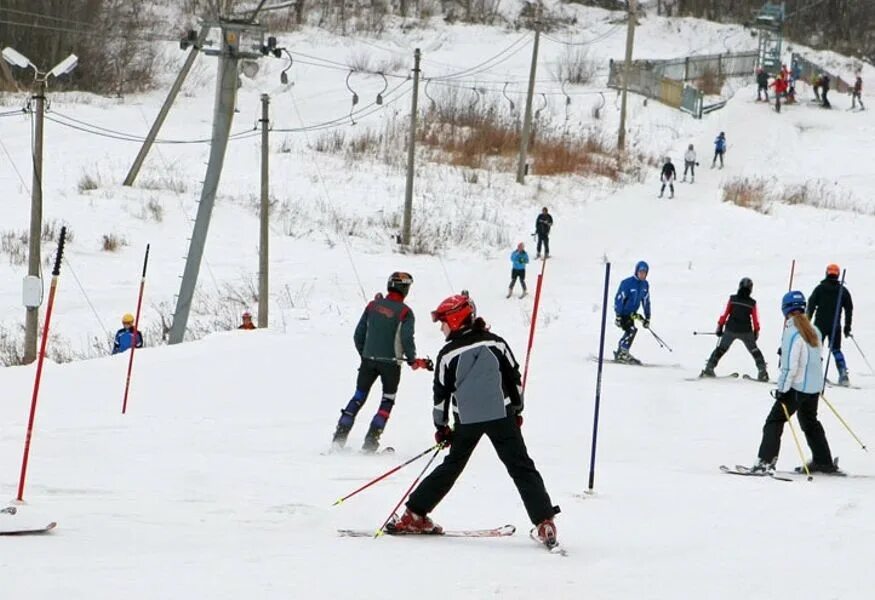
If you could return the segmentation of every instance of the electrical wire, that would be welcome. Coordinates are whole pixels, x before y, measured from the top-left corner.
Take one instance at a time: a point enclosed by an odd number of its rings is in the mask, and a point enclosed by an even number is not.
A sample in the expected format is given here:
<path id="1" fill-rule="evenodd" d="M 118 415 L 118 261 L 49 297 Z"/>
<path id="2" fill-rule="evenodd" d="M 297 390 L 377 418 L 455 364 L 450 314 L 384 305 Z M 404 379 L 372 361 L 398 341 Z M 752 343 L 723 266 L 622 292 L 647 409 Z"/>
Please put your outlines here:
<path id="1" fill-rule="evenodd" d="M 28 28 L 49 30 L 92 37 L 96 34 L 93 30 L 87 31 L 76 29 L 31 23 L 25 23 L 12 21 L 4 19 L 0 19 L 0 23 Z M 179 37 L 159 36 L 161 35 L 149 36 L 142 36 L 127 34 L 118 34 L 106 33 L 105 38 L 116 39 L 122 38 L 127 40 L 144 41 L 163 41 L 174 42 L 179 40 Z"/>
<path id="2" fill-rule="evenodd" d="M 5 12 L 41 18 L 56 21 L 60 21 L 63 23 L 71 23 L 85 26 L 86 27 L 93 27 L 95 23 L 90 23 L 73 19 L 61 17 L 57 17 L 35 12 L 27 11 L 18 9 L 8 8 L 0 6 L 0 12 Z"/>
<path id="3" fill-rule="evenodd" d="M 594 38 L 590 40 L 581 42 L 568 42 L 554 38 L 542 32 L 540 36 L 552 42 L 568 46 L 588 46 L 608 38 L 622 29 L 625 25 L 616 25 L 609 29 L 608 31 L 598 35 Z"/>
<path id="4" fill-rule="evenodd" d="M 98 313 L 81 282 L 76 274 L 68 257 L 69 253 L 63 256 L 63 262 L 66 264 L 84 297 L 88 305 L 91 309 L 97 321 L 108 337 L 111 333 L 107 328 L 101 319 Z"/>
<path id="5" fill-rule="evenodd" d="M 8 159 L 10 164 L 18 177 L 23 187 L 27 190 L 28 194 L 32 193 L 31 192 L 30 188 L 26 182 L 22 175 L 17 168 L 12 156 L 3 141 L 2 137 L 0 137 L 0 148 L 2 148 Z"/>
<path id="6" fill-rule="evenodd" d="M 25 108 L 21 108 L 21 109 L 10 111 L 0 113 L 0 117 L 6 117 L 18 115 L 22 115 L 26 113 L 26 109 Z"/>
<path id="7" fill-rule="evenodd" d="M 495 55 L 484 61 L 478 64 L 454 73 L 432 78 L 434 80 L 443 80 L 454 79 L 462 76 L 475 74 L 492 68 L 504 62 L 528 45 L 530 41 L 531 34 L 527 32 Z M 511 53 L 500 60 L 491 65 L 496 59 L 509 52 Z M 512 49 L 518 45 L 517 49 Z"/>

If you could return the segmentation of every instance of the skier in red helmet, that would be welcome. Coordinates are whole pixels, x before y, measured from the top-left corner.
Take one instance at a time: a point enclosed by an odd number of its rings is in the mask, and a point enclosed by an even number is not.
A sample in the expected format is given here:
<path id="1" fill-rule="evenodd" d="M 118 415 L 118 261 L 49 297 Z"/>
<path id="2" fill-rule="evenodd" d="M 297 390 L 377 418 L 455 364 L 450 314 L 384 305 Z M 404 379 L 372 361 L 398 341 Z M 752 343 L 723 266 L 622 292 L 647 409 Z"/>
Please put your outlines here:
<path id="1" fill-rule="evenodd" d="M 464 293 L 446 298 L 431 314 L 433 322 L 439 322 L 447 343 L 439 353 L 436 363 L 434 383 L 434 419 L 436 441 L 450 446 L 449 453 L 441 464 L 419 484 L 408 500 L 405 513 L 387 526 L 387 533 L 405 533 L 440 534 L 443 529 L 427 516 L 446 495 L 462 472 L 481 437 L 487 436 L 517 487 L 531 521 L 537 529 L 537 538 L 549 548 L 556 546 L 556 530 L 553 518 L 560 510 L 551 503 L 542 478 L 528 454 L 521 430 L 523 419 L 521 415 L 524 407 L 519 366 L 505 340 L 490 331 L 482 318 L 477 317 L 475 303 Z M 450 412 L 456 426 L 450 429 Z"/>

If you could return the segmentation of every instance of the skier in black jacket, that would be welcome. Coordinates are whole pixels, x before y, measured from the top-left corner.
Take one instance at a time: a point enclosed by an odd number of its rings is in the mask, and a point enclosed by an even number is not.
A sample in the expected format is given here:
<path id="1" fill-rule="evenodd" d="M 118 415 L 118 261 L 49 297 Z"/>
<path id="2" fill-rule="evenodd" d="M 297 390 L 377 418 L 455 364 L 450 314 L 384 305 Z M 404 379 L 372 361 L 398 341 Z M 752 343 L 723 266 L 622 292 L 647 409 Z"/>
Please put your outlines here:
<path id="1" fill-rule="evenodd" d="M 556 545 L 556 530 L 553 518 L 560 510 L 551 503 L 542 478 L 528 454 L 521 430 L 524 404 L 518 364 L 506 341 L 490 332 L 483 319 L 477 317 L 475 304 L 466 294 L 448 297 L 432 313 L 432 320 L 440 323 L 447 342 L 437 357 L 434 381 L 434 403 L 433 418 L 436 429 L 435 441 L 451 446 L 449 453 L 441 464 L 428 475 L 410 495 L 404 514 L 387 525 L 387 533 L 439 534 L 444 530 L 427 516 L 448 493 L 462 472 L 476 446 L 483 435 L 488 437 L 518 490 L 530 519 L 537 528 L 537 536 L 549 549 Z M 451 413 L 455 426 L 454 430 L 449 426 Z"/>
<path id="2" fill-rule="evenodd" d="M 839 374 L 839 384 L 845 386 L 850 385 L 846 361 L 841 349 L 842 330 L 841 323 L 841 313 L 835 325 L 835 332 L 833 329 L 840 288 L 844 287 L 839 282 L 840 268 L 838 264 L 829 264 L 826 269 L 826 276 L 810 295 L 806 312 L 821 333 L 822 341 L 829 336 L 830 342 L 829 347 L 833 355 Z M 844 337 L 851 337 L 851 328 L 853 312 L 853 304 L 851 294 L 845 286 L 841 293 L 841 308 L 844 312 Z"/>
<path id="3" fill-rule="evenodd" d="M 757 91 L 757 101 L 763 100 L 761 94 L 765 95 L 764 101 L 769 102 L 768 91 L 768 81 L 769 77 L 767 72 L 763 68 L 759 67 L 757 71 L 756 79 L 758 88 Z"/>
<path id="4" fill-rule="evenodd" d="M 718 345 L 714 350 L 708 360 L 705 369 L 701 372 L 700 377 L 715 377 L 714 368 L 736 339 L 741 340 L 754 359 L 758 370 L 758 381 L 768 382 L 769 378 L 764 357 L 756 343 L 759 334 L 760 326 L 758 319 L 756 300 L 751 297 L 753 286 L 752 280 L 746 277 L 740 281 L 737 293 L 730 296 L 724 312 L 719 319 L 716 334 L 719 339 Z"/>
<path id="5" fill-rule="evenodd" d="M 540 258 L 541 254 L 542 242 L 544 249 L 544 259 L 549 258 L 550 253 L 549 246 L 549 236 L 553 223 L 553 218 L 549 213 L 547 207 L 543 207 L 542 212 L 536 219 L 535 228 L 535 232 L 537 236 L 537 253 L 536 258 Z"/>
<path id="6" fill-rule="evenodd" d="M 673 183 L 676 178 L 676 171 L 674 166 L 669 157 L 666 157 L 665 161 L 666 161 L 661 170 L 661 178 L 662 186 L 660 191 L 659 198 L 662 198 L 667 184 L 670 186 L 670 198 L 673 198 L 674 194 L 674 188 Z"/>

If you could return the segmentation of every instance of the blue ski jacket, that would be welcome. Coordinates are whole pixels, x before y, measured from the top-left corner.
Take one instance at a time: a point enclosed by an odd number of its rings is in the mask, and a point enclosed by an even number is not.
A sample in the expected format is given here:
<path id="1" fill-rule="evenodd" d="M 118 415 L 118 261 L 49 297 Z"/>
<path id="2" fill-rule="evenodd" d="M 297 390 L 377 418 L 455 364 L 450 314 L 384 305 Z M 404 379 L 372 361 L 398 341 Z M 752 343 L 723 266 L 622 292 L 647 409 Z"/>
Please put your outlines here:
<path id="1" fill-rule="evenodd" d="M 616 315 L 625 317 L 637 312 L 638 308 L 643 304 L 645 318 L 649 319 L 651 315 L 651 310 L 649 290 L 649 283 L 645 280 L 641 280 L 636 276 L 632 276 L 625 279 L 621 282 L 616 295 L 614 307 Z"/>
<path id="2" fill-rule="evenodd" d="M 134 336 L 132 330 L 121 328 L 115 335 L 112 354 L 120 353 L 130 349 L 133 344 L 133 340 Z M 138 331 L 136 347 L 141 349 L 143 346 L 143 339 L 142 332 Z"/>
<path id="3" fill-rule="evenodd" d="M 516 250 L 511 254 L 510 258 L 512 262 L 512 268 L 515 270 L 525 270 L 526 266 L 529 261 L 529 258 L 527 252 L 523 250 L 523 251 Z"/>
<path id="4" fill-rule="evenodd" d="M 715 140 L 714 145 L 715 143 L 715 152 L 725 152 L 726 148 L 726 138 L 723 136 L 718 136 Z"/>

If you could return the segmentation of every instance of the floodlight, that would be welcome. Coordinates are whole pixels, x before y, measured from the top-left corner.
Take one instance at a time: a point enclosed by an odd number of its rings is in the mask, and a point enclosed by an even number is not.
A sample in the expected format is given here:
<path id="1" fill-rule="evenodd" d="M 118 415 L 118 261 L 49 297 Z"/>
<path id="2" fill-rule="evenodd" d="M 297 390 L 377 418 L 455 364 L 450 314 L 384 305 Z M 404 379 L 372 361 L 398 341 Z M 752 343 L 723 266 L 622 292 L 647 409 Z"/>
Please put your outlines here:
<path id="1" fill-rule="evenodd" d="M 66 58 L 55 66 L 48 74 L 56 78 L 69 73 L 74 70 L 78 63 L 78 58 L 75 54 L 71 54 Z"/>
<path id="2" fill-rule="evenodd" d="M 8 63 L 21 68 L 33 67 L 33 65 L 29 59 L 17 51 L 10 47 L 7 47 L 2 50 L 2 56 Z"/>

